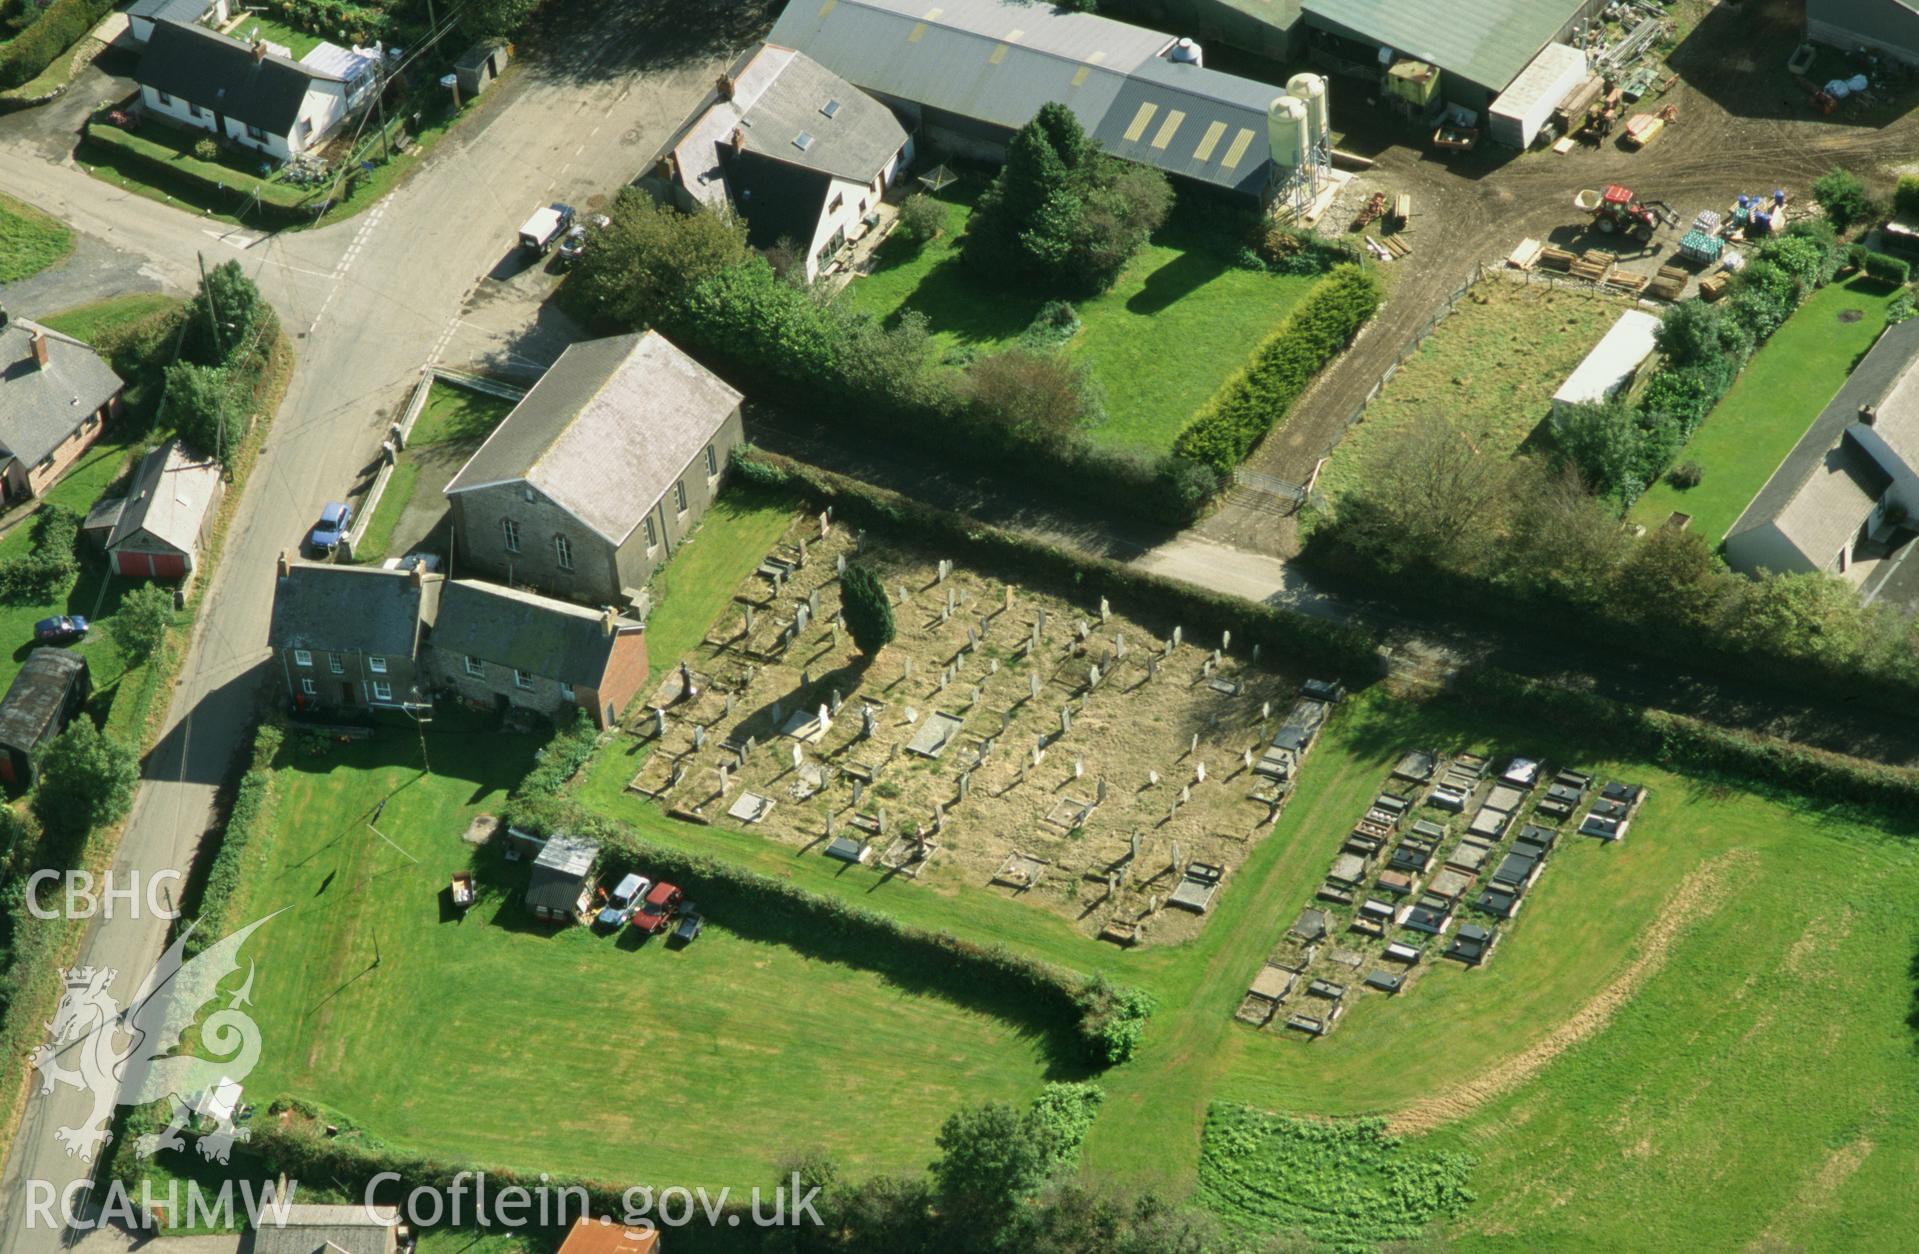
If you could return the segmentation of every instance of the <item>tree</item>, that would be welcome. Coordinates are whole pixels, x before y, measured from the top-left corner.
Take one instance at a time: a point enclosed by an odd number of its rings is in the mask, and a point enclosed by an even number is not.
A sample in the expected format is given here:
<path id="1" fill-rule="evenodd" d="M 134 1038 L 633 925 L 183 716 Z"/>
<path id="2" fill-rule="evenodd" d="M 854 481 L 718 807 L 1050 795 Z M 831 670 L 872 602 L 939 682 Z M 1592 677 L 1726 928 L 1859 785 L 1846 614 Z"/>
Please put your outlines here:
<path id="1" fill-rule="evenodd" d="M 33 810 L 44 830 L 54 837 L 77 844 L 91 831 L 118 821 L 129 809 L 139 778 L 139 763 L 133 751 L 117 740 L 104 736 L 87 717 L 78 718 L 41 751 L 38 781 L 32 799 Z"/>
<path id="2" fill-rule="evenodd" d="M 884 586 L 870 567 L 856 563 L 849 566 L 841 582 L 842 615 L 855 644 L 863 654 L 870 658 L 875 656 L 896 638 L 896 626 Z"/>
<path id="3" fill-rule="evenodd" d="M 1860 178 L 1844 168 L 1837 168 L 1813 182 L 1812 191 L 1814 197 L 1835 227 L 1843 231 L 1856 224 L 1868 221 L 1878 216 L 1880 208 Z"/>
<path id="4" fill-rule="evenodd" d="M 1008 268 L 1028 274 L 1044 287 L 1070 294 L 1094 294 L 1110 287 L 1126 263 L 1165 220 L 1173 204 L 1170 184 L 1161 172 L 1101 155 L 1067 106 L 1050 101 L 1008 143 L 1007 160 L 977 206 L 968 227 L 964 254 L 968 262 L 994 272 Z"/>
<path id="5" fill-rule="evenodd" d="M 1338 504 L 1337 527 L 1344 541 L 1396 568 L 1439 559 L 1451 552 L 1477 549 L 1497 530 L 1507 504 L 1511 467 L 1507 459 L 1480 454 L 1469 436 L 1447 417 L 1432 413 L 1413 421 L 1400 442 L 1378 441 L 1369 452 L 1360 481 Z"/>
<path id="6" fill-rule="evenodd" d="M 543 0 L 465 0 L 458 10 L 461 24 L 468 33 L 477 39 L 500 38 L 518 34 Z"/>
<path id="7" fill-rule="evenodd" d="M 610 225 L 596 234 L 575 265 L 563 289 L 563 300 L 572 311 L 591 322 L 628 329 L 671 323 L 694 289 L 708 277 L 745 263 L 751 255 L 743 223 L 731 214 L 706 210 L 686 214 L 635 189 L 622 189 L 609 213 Z"/>
<path id="8" fill-rule="evenodd" d="M 956 1112 L 947 1118 L 935 1140 L 943 1155 L 929 1167 L 942 1214 L 986 1226 L 1003 1223 L 1046 1182 L 1050 1164 L 1044 1139 L 1035 1135 L 1029 1119 L 1010 1105 L 996 1102 Z"/>
<path id="9" fill-rule="evenodd" d="M 184 360 L 213 368 L 236 363 L 236 358 L 244 351 L 258 353 L 263 346 L 273 312 L 238 261 L 228 261 L 212 268 L 186 308 L 181 353 Z"/>
<path id="10" fill-rule="evenodd" d="M 1656 347 L 1671 366 L 1686 366 L 1727 357 L 1742 361 L 1752 346 L 1750 337 L 1740 325 L 1728 317 L 1720 306 L 1697 299 L 1689 299 L 1675 304 L 1665 312 L 1655 336 Z"/>
<path id="11" fill-rule="evenodd" d="M 1083 366 L 1059 353 L 1029 351 L 1016 348 L 977 359 L 967 371 L 969 409 L 987 428 L 1004 433 L 1012 444 L 1067 451 L 1077 444 L 1081 431 L 1099 412 L 1093 382 Z"/>
<path id="12" fill-rule="evenodd" d="M 1562 454 L 1585 478 L 1595 491 L 1624 503 L 1635 499 L 1647 484 L 1641 476 L 1643 448 L 1646 437 L 1633 410 L 1617 396 L 1606 400 L 1569 405 L 1558 409 L 1550 420 L 1550 428 Z"/>
<path id="13" fill-rule="evenodd" d="M 172 622 L 172 595 L 160 585 L 148 583 L 126 594 L 108 623 L 109 632 L 130 668 L 143 663 L 159 649 Z"/>
<path id="14" fill-rule="evenodd" d="M 1908 174 L 1900 176 L 1894 193 L 1893 206 L 1896 212 L 1902 215 L 1919 215 L 1919 175 Z"/>
<path id="15" fill-rule="evenodd" d="M 214 454 L 230 468 L 240 440 L 245 436 L 245 408 L 230 396 L 232 379 L 227 368 L 180 361 L 166 368 L 162 417 L 173 425 L 185 442 L 204 453 Z"/>

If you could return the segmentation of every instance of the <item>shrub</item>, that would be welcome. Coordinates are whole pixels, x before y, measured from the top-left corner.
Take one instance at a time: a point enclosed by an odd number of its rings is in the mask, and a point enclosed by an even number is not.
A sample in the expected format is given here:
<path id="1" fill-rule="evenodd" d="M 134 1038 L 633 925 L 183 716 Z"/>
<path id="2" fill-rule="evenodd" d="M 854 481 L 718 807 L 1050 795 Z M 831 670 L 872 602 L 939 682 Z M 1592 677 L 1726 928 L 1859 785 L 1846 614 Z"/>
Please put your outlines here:
<path id="1" fill-rule="evenodd" d="M 0 44 L 0 88 L 17 87 L 36 78 L 104 18 L 114 8 L 114 0 L 55 0 L 43 8 L 37 17 L 10 40 Z"/>
<path id="2" fill-rule="evenodd" d="M 1656 347 L 1670 366 L 1686 366 L 1727 357 L 1743 358 L 1751 349 L 1751 341 L 1743 327 L 1728 316 L 1721 306 L 1696 299 L 1677 302 L 1663 315 L 1655 339 Z"/>
<path id="3" fill-rule="evenodd" d="M 1280 326 L 1260 344 L 1248 364 L 1227 381 L 1181 432 L 1174 445 L 1175 454 L 1207 465 L 1225 477 L 1286 414 L 1322 368 L 1343 351 L 1377 308 L 1381 297 L 1377 281 L 1367 270 L 1344 264 L 1331 271 Z"/>
<path id="4" fill-rule="evenodd" d="M 218 849 L 211 862 L 194 917 L 194 929 L 184 948 L 193 955 L 226 936 L 235 921 L 228 917 L 240 880 L 242 864 L 251 840 L 258 834 L 266 811 L 272 777 L 270 770 L 284 740 L 282 728 L 267 723 L 256 730 L 248 766 L 235 787 L 220 834 Z"/>
<path id="5" fill-rule="evenodd" d="M 0 602 L 28 603 L 52 601 L 65 591 L 77 573 L 79 565 L 76 547 L 81 519 L 75 512 L 62 506 L 50 504 L 44 506 L 34 515 L 30 533 L 32 544 L 28 554 L 0 561 Z"/>
<path id="6" fill-rule="evenodd" d="M 929 194 L 918 192 L 910 195 L 901 203 L 894 234 L 910 245 L 920 247 L 936 238 L 944 231 L 948 217 L 945 205 Z"/>
<path id="7" fill-rule="evenodd" d="M 1894 211 L 1902 215 L 1919 215 L 1919 175 L 1908 174 L 1901 176 L 1898 180 L 1893 200 Z"/>
<path id="8" fill-rule="evenodd" d="M 1156 1007 L 1151 996 L 1138 988 L 1123 988 L 1112 985 L 1102 972 L 1088 979 L 1076 996 L 1076 1004 L 1081 1013 L 1078 1032 L 1092 1060 L 1099 1065 L 1113 1065 L 1129 1060 L 1136 1051 L 1147 1021 Z"/>
<path id="9" fill-rule="evenodd" d="M 172 593 L 160 584 L 148 583 L 127 593 L 108 622 L 108 630 L 129 666 L 139 666 L 158 651 L 172 622 Z"/>
<path id="10" fill-rule="evenodd" d="M 1577 468 L 1595 492 L 1629 503 L 1646 486 L 1641 476 L 1642 452 L 1646 437 L 1635 411 L 1619 398 L 1569 405 L 1554 411 L 1549 426 L 1561 452 Z"/>
<path id="11" fill-rule="evenodd" d="M 1871 250 L 1863 243 L 1852 243 L 1846 250 L 1847 263 L 1856 271 L 1864 273 Z"/>
<path id="12" fill-rule="evenodd" d="M 1688 490 L 1699 485 L 1703 479 L 1703 469 L 1698 462 L 1690 459 L 1675 466 L 1666 476 L 1669 483 L 1677 489 Z"/>
<path id="13" fill-rule="evenodd" d="M 1326 273 L 1339 264 L 1356 264 L 1364 260 L 1359 247 L 1346 241 L 1328 238 L 1313 230 L 1261 220 L 1257 235 L 1257 241 L 1249 254 L 1258 267 L 1277 274 L 1305 275 Z"/>
<path id="14" fill-rule="evenodd" d="M 1019 347 L 1031 351 L 1053 350 L 1071 340 L 1082 327 L 1082 322 L 1073 304 L 1062 300 L 1052 300 L 1044 304 L 1020 336 Z"/>
<path id="15" fill-rule="evenodd" d="M 576 315 L 597 324 L 639 328 L 668 322 L 701 282 L 721 271 L 745 263 L 750 255 L 744 224 L 732 215 L 703 209 L 688 215 L 633 188 L 623 188 L 608 213 L 610 223 L 581 255 L 562 288 L 562 302 Z"/>
<path id="16" fill-rule="evenodd" d="M 211 137 L 207 137 L 196 140 L 192 146 L 193 155 L 203 161 L 212 162 L 219 160 L 222 150 L 218 141 Z"/>
<path id="17" fill-rule="evenodd" d="M 38 781 L 33 794 L 33 810 L 43 829 L 55 838 L 76 843 L 91 832 L 118 821 L 129 809 L 139 778 L 139 760 L 131 748 L 104 735 L 85 717 L 76 719 L 40 752 Z"/>
<path id="18" fill-rule="evenodd" d="M 890 603 L 881 580 L 871 568 L 861 562 L 849 565 L 841 581 L 842 614 L 856 647 L 869 658 L 876 655 L 896 637 L 896 626 Z"/>
<path id="19" fill-rule="evenodd" d="M 1910 281 L 1910 265 L 1906 260 L 1877 252 L 1867 255 L 1864 269 L 1867 276 L 1877 281 L 1894 286 L 1903 286 Z"/>
<path id="20" fill-rule="evenodd" d="M 1812 194 L 1835 227 L 1844 230 L 1855 224 L 1870 220 L 1878 215 L 1879 208 L 1862 181 L 1848 170 L 1837 168 L 1812 183 Z"/>
<path id="21" fill-rule="evenodd" d="M 1042 448 L 1063 452 L 1076 448 L 1082 429 L 1099 417 L 1095 388 L 1084 366 L 1060 354 L 1017 348 L 979 358 L 966 371 L 968 410 L 984 433 L 994 434 L 1007 449 Z"/>

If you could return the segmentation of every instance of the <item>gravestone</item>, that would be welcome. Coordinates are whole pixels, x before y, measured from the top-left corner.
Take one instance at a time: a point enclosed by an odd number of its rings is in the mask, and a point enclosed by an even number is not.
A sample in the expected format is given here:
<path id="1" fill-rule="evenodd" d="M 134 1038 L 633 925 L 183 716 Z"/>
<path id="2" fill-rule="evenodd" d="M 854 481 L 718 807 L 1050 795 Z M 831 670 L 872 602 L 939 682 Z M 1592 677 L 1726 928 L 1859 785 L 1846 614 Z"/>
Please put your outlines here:
<path id="1" fill-rule="evenodd" d="M 988 675 L 996 675 L 999 667 L 999 663 L 997 658 L 989 658 Z"/>
<path id="2" fill-rule="evenodd" d="M 1108 600 L 1105 596 L 1101 596 L 1099 606 L 1099 615 L 1102 626 L 1110 620 L 1110 608 Z"/>
<path id="3" fill-rule="evenodd" d="M 864 781 L 855 777 L 852 789 L 852 804 L 855 808 L 861 803 L 864 791 Z"/>
<path id="4" fill-rule="evenodd" d="M 821 512 L 819 516 L 820 536 L 823 539 L 830 535 L 831 525 L 831 515 L 830 508 Z"/>
<path id="5" fill-rule="evenodd" d="M 948 617 L 955 611 L 955 602 L 954 589 L 949 587 L 946 591 L 944 606 L 944 612 Z"/>
<path id="6" fill-rule="evenodd" d="M 693 675 L 688 664 L 683 659 L 679 666 L 681 682 L 681 691 L 682 699 L 687 700 L 695 698 L 699 695 L 699 691 L 694 682 Z"/>
<path id="7" fill-rule="evenodd" d="M 902 582 L 898 587 L 898 597 L 897 604 L 903 606 L 907 604 L 909 600 L 909 596 L 907 586 Z"/>
<path id="8" fill-rule="evenodd" d="M 875 729 L 875 723 L 874 708 L 869 705 L 863 705 L 861 710 L 862 724 L 862 737 L 869 739 L 873 736 Z"/>
<path id="9" fill-rule="evenodd" d="M 733 715 L 734 701 L 734 694 L 728 691 L 723 698 L 723 718 L 729 718 Z"/>
<path id="10" fill-rule="evenodd" d="M 864 528 L 856 530 L 856 554 L 863 555 L 866 538 L 866 532 Z"/>
<path id="11" fill-rule="evenodd" d="M 1253 763 L 1253 754 L 1250 748 L 1242 752 L 1242 769 L 1251 771 Z"/>
<path id="12" fill-rule="evenodd" d="M 829 807 L 825 815 L 825 836 L 830 839 L 835 835 L 834 826 L 835 822 L 833 810 Z"/>
<path id="13" fill-rule="evenodd" d="M 695 751 L 703 749 L 706 738 L 706 728 L 702 725 L 696 725 L 693 730 L 692 744 Z"/>
<path id="14" fill-rule="evenodd" d="M 1150 653 L 1147 656 L 1147 663 L 1148 679 L 1157 677 L 1158 661 L 1158 655 Z"/>
<path id="15" fill-rule="evenodd" d="M 969 708 L 975 707 L 980 703 L 982 696 L 982 688 L 977 684 L 972 686 L 969 703 Z"/>
<path id="16" fill-rule="evenodd" d="M 1222 630 L 1221 652 L 1230 649 L 1232 634 L 1230 629 Z"/>
<path id="17" fill-rule="evenodd" d="M 656 707 L 654 711 L 654 733 L 657 738 L 662 738 L 666 735 L 667 721 L 666 710 L 662 707 Z"/>
<path id="18" fill-rule="evenodd" d="M 805 631 L 810 624 L 812 612 L 810 605 L 803 603 L 796 608 L 793 629 L 795 636 Z"/>
<path id="19" fill-rule="evenodd" d="M 1138 859 L 1140 846 L 1140 832 L 1136 827 L 1130 835 L 1128 860 L 1129 864 Z"/>
<path id="20" fill-rule="evenodd" d="M 1101 673 L 1098 664 L 1093 664 L 1089 666 L 1088 683 L 1088 689 L 1097 687 L 1101 677 Z"/>
<path id="21" fill-rule="evenodd" d="M 1157 788 L 1160 782 L 1160 778 L 1156 770 L 1149 770 L 1148 775 L 1148 788 Z"/>
<path id="22" fill-rule="evenodd" d="M 842 553 L 836 556 L 836 574 L 843 578 L 846 572 L 847 564 L 845 554 Z"/>
<path id="23" fill-rule="evenodd" d="M 914 663 L 913 658 L 909 655 L 903 659 L 903 678 L 908 679 L 912 678 L 914 671 Z"/>
<path id="24" fill-rule="evenodd" d="M 957 795 L 960 800 L 966 799 L 970 790 L 971 770 L 960 774 L 957 783 Z"/>
<path id="25" fill-rule="evenodd" d="M 744 605 L 744 619 L 746 632 L 750 634 L 754 628 L 755 622 L 755 608 L 750 604 Z"/>
<path id="26" fill-rule="evenodd" d="M 1070 732 L 1072 719 L 1070 708 L 1062 706 L 1059 713 L 1060 735 L 1064 736 Z"/>
<path id="27" fill-rule="evenodd" d="M 876 817 L 876 826 L 877 834 L 884 836 L 887 828 L 887 812 L 885 807 L 880 807 Z"/>
<path id="28" fill-rule="evenodd" d="M 917 723 L 918 713 L 916 708 L 910 705 L 905 708 L 904 716 L 906 723 L 910 725 Z"/>
<path id="29" fill-rule="evenodd" d="M 1261 715 L 1262 720 L 1269 720 L 1271 717 L 1271 702 L 1270 700 L 1262 702 Z"/>
<path id="30" fill-rule="evenodd" d="M 1193 733 L 1190 739 L 1189 748 L 1189 754 L 1196 753 L 1199 741 L 1199 733 Z"/>
<path id="31" fill-rule="evenodd" d="M 831 730 L 832 723 L 827 704 L 822 704 L 818 706 L 816 715 L 821 735 Z"/>
<path id="32" fill-rule="evenodd" d="M 967 646 L 969 650 L 977 650 L 979 643 L 979 634 L 976 628 L 969 626 L 967 630 L 968 643 Z"/>
<path id="33" fill-rule="evenodd" d="M 1107 782 L 1106 777 L 1102 774 L 1097 778 L 1095 799 L 1097 804 L 1103 804 L 1107 798 Z"/>
<path id="34" fill-rule="evenodd" d="M 1118 633 L 1115 637 L 1115 656 L 1116 660 L 1123 660 L 1126 653 L 1126 643 L 1123 633 Z"/>
<path id="35" fill-rule="evenodd" d="M 1003 593 L 1003 611 L 1009 611 L 1013 608 L 1014 596 L 1014 591 L 1013 586 L 1009 583 L 1004 586 Z"/>
<path id="36" fill-rule="evenodd" d="M 723 763 L 718 767 L 719 783 L 719 792 L 722 799 L 726 796 L 730 788 L 731 780 L 731 769 Z"/>
<path id="37" fill-rule="evenodd" d="M 804 764 L 804 754 L 803 747 L 797 742 L 792 746 L 791 753 L 792 766 L 796 771 Z"/>
<path id="38" fill-rule="evenodd" d="M 1180 804 L 1183 805 L 1189 802 L 1191 797 L 1191 789 L 1190 785 L 1182 785 L 1181 791 L 1179 797 Z"/>
<path id="39" fill-rule="evenodd" d="M 933 831 L 938 832 L 943 830 L 944 816 L 944 803 L 938 801 L 934 802 Z"/>
<path id="40" fill-rule="evenodd" d="M 809 613 L 809 622 L 819 614 L 819 592 L 817 588 L 808 592 L 807 605 Z"/>
<path id="41" fill-rule="evenodd" d="M 830 712 L 835 715 L 839 713 L 843 705 L 843 700 L 842 695 L 839 689 L 835 688 L 831 691 L 830 708 Z"/>
<path id="42" fill-rule="evenodd" d="M 1073 778 L 1076 780 L 1083 778 L 1083 759 L 1079 758 L 1075 758 L 1073 765 Z"/>
<path id="43" fill-rule="evenodd" d="M 1182 643 L 1183 635 L 1183 628 L 1179 625 L 1175 625 L 1171 638 L 1173 647 L 1176 648 Z"/>
<path id="44" fill-rule="evenodd" d="M 1171 842 L 1170 859 L 1170 866 L 1176 872 L 1180 869 L 1180 849 L 1177 841 Z"/>
<path id="45" fill-rule="evenodd" d="M 1252 647 L 1251 657 L 1253 662 L 1257 663 L 1260 659 L 1262 646 L 1259 642 L 1255 642 Z"/>
<path id="46" fill-rule="evenodd" d="M 1196 768 L 1195 777 L 1197 782 L 1203 783 L 1206 778 L 1206 764 L 1202 761 L 1196 764 Z"/>
<path id="47" fill-rule="evenodd" d="M 1041 681 L 1038 672 L 1029 672 L 1029 696 L 1036 699 L 1039 696 L 1041 687 Z"/>
<path id="48" fill-rule="evenodd" d="M 936 582 L 943 583 L 948 577 L 951 571 L 952 563 L 946 559 L 940 559 L 937 566 Z"/>

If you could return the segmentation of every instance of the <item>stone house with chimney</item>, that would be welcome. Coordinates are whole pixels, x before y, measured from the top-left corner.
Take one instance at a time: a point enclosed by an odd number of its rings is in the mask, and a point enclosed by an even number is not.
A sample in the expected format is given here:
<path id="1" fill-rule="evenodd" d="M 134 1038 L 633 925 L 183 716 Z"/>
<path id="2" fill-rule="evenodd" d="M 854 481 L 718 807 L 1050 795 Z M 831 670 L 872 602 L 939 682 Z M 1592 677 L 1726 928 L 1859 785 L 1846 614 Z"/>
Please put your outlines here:
<path id="1" fill-rule="evenodd" d="M 281 555 L 268 635 L 275 663 L 293 709 L 415 709 L 430 706 L 431 685 L 422 666 L 421 647 L 436 618 L 445 580 L 419 566 L 407 571 L 291 561 Z"/>
<path id="2" fill-rule="evenodd" d="M 723 482 L 731 449 L 742 440 L 741 394 L 654 331 L 576 343 L 569 347 L 446 486 L 454 528 L 453 570 L 597 607 L 635 603 L 652 574 L 697 524 Z"/>
<path id="3" fill-rule="evenodd" d="M 0 314 L 0 505 L 43 495 L 99 437 L 109 421 L 120 412 L 123 382 L 110 366 L 86 344 L 29 321 Z"/>
<path id="4" fill-rule="evenodd" d="M 532 709 L 564 725 L 576 710 L 586 710 L 598 727 L 610 727 L 637 694 L 649 671 L 644 625 L 611 609 L 595 611 L 523 590 L 477 580 L 456 580 L 444 586 L 438 619 L 429 641 L 427 666 L 437 689 L 450 691 L 469 701 Z"/>

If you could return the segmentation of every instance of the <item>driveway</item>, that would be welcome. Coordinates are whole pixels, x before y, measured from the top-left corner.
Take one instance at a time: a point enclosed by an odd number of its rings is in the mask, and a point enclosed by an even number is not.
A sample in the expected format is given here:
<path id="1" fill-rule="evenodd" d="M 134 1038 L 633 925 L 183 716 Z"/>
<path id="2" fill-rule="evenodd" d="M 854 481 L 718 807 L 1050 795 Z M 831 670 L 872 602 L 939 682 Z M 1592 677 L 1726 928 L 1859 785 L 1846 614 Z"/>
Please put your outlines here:
<path id="1" fill-rule="evenodd" d="M 294 547 L 315 512 L 373 464 L 387 422 L 424 364 L 433 361 L 471 367 L 558 352 L 555 323 L 538 321 L 535 303 L 549 285 L 534 285 L 495 296 L 483 290 L 531 205 L 567 197 L 581 204 L 632 177 L 726 63 L 726 50 L 696 52 L 667 63 L 648 61 L 661 42 L 638 37 L 613 39 L 587 22 L 550 45 L 546 62 L 523 62 L 498 85 L 466 126 L 443 142 L 392 195 L 356 218 L 321 230 L 272 234 L 240 230 L 115 190 L 75 168 L 54 139 L 65 120 L 21 114 L 0 123 L 0 186 L 72 223 L 84 236 L 77 258 L 21 297 L 39 310 L 90 298 L 101 281 L 92 266 L 128 265 L 141 282 L 184 293 L 197 280 L 197 253 L 210 264 L 238 258 L 278 310 L 299 357 L 289 392 L 235 515 L 228 548 L 205 599 L 160 740 L 152 752 L 113 867 L 121 876 L 189 866 L 209 825 L 214 795 L 260 705 L 273 569 L 279 552 Z M 30 1100 L 0 1181 L 0 1254 L 27 1254 L 52 1248 L 56 1239 L 21 1222 L 27 1181 L 48 1181 L 59 1191 L 90 1166 L 65 1155 L 54 1131 L 85 1121 L 86 1096 L 65 1088 Z M 111 992 L 124 1002 L 159 954 L 166 921 L 124 916 L 91 923 L 78 962 L 119 971 Z"/>

